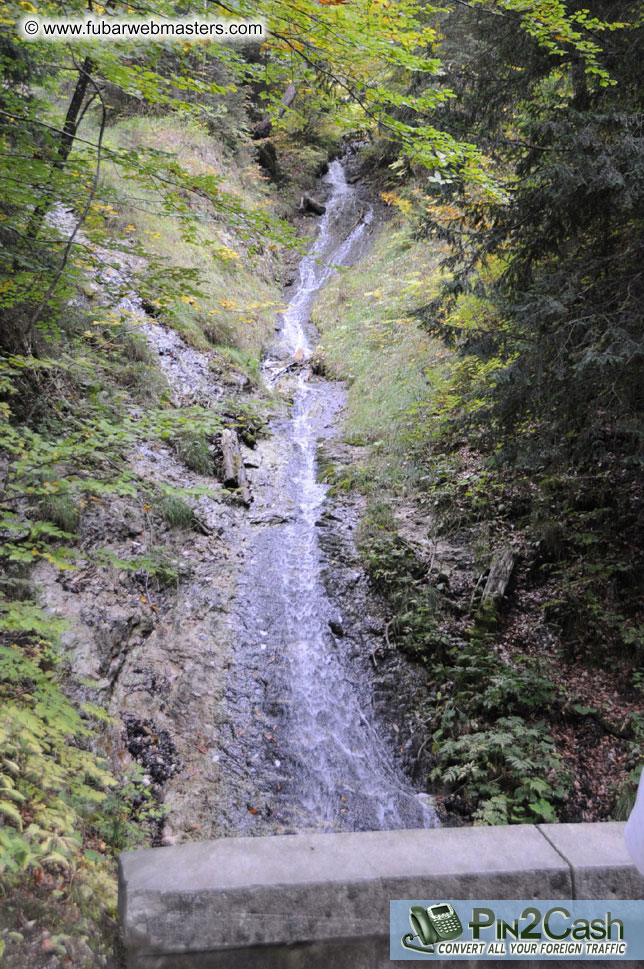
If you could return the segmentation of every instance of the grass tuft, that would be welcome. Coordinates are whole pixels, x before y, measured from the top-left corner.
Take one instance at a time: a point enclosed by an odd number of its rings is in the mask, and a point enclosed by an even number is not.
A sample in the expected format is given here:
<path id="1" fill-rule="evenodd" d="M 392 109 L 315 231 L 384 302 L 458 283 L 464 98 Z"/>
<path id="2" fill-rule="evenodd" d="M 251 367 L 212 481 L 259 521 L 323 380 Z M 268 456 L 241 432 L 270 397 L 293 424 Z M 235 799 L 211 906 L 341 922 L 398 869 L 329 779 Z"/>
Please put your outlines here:
<path id="1" fill-rule="evenodd" d="M 59 527 L 62 531 L 72 534 L 76 532 L 79 524 L 79 508 L 71 496 L 65 493 L 53 493 L 41 496 L 38 505 L 38 515 L 42 520 L 51 522 Z"/>
<path id="2" fill-rule="evenodd" d="M 161 502 L 161 511 L 164 519 L 171 528 L 184 529 L 191 529 L 194 525 L 194 513 L 188 504 L 176 496 L 168 495 L 163 498 Z"/>
<path id="3" fill-rule="evenodd" d="M 172 442 L 173 448 L 179 459 L 190 469 L 200 474 L 207 475 L 213 475 L 213 464 L 212 457 L 206 436 L 203 432 L 186 429 L 175 436 Z"/>

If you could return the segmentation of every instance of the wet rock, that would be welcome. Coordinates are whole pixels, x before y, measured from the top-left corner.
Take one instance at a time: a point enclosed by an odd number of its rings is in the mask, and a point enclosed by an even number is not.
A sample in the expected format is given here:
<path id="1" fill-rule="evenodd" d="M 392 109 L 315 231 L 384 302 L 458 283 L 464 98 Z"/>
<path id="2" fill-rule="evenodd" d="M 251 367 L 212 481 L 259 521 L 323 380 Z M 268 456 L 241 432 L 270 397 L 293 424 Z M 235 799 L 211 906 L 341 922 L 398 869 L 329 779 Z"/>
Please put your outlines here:
<path id="1" fill-rule="evenodd" d="M 113 498 L 107 503 L 93 503 L 83 511 L 80 522 L 80 530 L 82 541 L 86 545 L 118 539 L 137 538 L 144 532 L 146 525 L 145 517 L 140 507 L 125 499 Z"/>
<path id="2" fill-rule="evenodd" d="M 319 376 L 325 376 L 327 373 L 327 363 L 324 355 L 320 348 L 316 348 L 313 354 L 308 359 L 308 363 L 311 369 L 312 374 Z"/>
<path id="3" fill-rule="evenodd" d="M 271 526 L 285 524 L 293 520 L 292 516 L 283 515 L 278 513 L 269 513 L 261 516 L 253 517 L 251 520 L 251 524 L 256 525 L 267 525 Z"/>
<path id="4" fill-rule="evenodd" d="M 177 750 L 168 731 L 157 727 L 152 719 L 141 719 L 131 714 L 125 713 L 122 717 L 124 732 L 124 743 L 127 750 L 144 769 L 145 773 L 151 783 L 162 785 L 179 770 Z"/>
<path id="5" fill-rule="evenodd" d="M 326 206 L 315 199 L 308 195 L 303 195 L 298 208 L 301 213 L 311 213 L 317 215 L 323 215 L 326 211 Z"/>

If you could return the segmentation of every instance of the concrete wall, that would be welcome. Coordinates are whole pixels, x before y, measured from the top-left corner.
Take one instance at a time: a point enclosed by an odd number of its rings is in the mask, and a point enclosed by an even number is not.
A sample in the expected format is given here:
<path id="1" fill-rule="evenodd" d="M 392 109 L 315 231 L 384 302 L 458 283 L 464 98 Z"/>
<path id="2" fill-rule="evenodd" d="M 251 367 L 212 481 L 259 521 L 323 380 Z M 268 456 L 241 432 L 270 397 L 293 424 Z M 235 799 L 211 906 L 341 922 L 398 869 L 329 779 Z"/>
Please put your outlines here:
<path id="1" fill-rule="evenodd" d="M 416 830 L 230 839 L 125 853 L 120 858 L 119 903 L 129 969 L 313 969 L 378 969 L 389 966 L 389 900 L 397 898 L 442 899 L 493 898 L 643 898 L 644 882 L 629 861 L 623 839 L 623 823 L 604 823 Z M 532 962 L 499 962 L 528 969 Z M 538 963 L 534 966 L 557 966 L 559 962 Z M 605 965 L 636 966 L 629 961 Z M 491 968 L 494 962 L 471 964 Z M 450 964 L 467 967 L 468 961 Z M 581 963 L 560 963 L 569 968 Z"/>

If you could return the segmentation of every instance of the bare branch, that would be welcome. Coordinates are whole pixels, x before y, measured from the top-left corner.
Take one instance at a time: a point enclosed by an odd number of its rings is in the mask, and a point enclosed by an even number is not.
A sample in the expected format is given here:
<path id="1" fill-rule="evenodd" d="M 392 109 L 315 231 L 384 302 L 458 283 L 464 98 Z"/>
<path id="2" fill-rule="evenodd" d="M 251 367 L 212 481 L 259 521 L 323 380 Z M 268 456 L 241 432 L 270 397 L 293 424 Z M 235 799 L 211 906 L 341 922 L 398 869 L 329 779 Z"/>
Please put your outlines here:
<path id="1" fill-rule="evenodd" d="M 76 237 L 88 214 L 98 186 L 102 156 L 102 145 L 107 119 L 107 111 L 102 92 L 87 69 L 85 65 L 79 69 L 86 73 L 88 82 L 94 87 L 96 96 L 100 99 L 102 110 L 102 115 L 97 146 L 97 155 L 95 171 L 90 192 L 79 217 L 65 247 L 60 265 L 50 285 L 41 302 L 33 314 L 23 335 L 23 339 L 28 350 L 32 331 L 46 305 L 54 291 L 66 266 L 70 253 Z"/>

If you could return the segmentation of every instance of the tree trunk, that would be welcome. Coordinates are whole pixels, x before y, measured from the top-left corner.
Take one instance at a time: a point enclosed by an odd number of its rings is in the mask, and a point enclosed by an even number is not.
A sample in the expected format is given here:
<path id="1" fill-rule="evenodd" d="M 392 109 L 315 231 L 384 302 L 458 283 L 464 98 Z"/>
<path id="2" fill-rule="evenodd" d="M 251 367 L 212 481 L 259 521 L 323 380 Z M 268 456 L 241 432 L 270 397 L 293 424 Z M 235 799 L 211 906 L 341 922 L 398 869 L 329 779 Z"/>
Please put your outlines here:
<path id="1" fill-rule="evenodd" d="M 583 112 L 587 111 L 590 106 L 590 93 L 588 87 L 585 61 L 580 57 L 576 57 L 571 66 L 571 79 L 574 93 L 573 106 L 578 111 Z"/>
<path id="2" fill-rule="evenodd" d="M 291 81 L 287 87 L 285 92 L 281 100 L 281 105 L 278 111 L 277 118 L 281 119 L 287 109 L 293 102 L 297 94 L 297 89 Z M 252 137 L 256 140 L 268 137 L 272 129 L 272 122 L 270 118 L 266 118 L 256 124 L 253 129 Z"/>
<path id="3" fill-rule="evenodd" d="M 60 171 L 64 169 L 75 139 L 82 105 L 87 91 L 93 66 L 90 57 L 86 57 L 80 69 L 75 88 L 67 111 L 65 120 L 52 166 L 54 170 Z M 42 200 L 36 205 L 26 231 L 26 238 L 32 240 L 36 237 L 42 225 L 44 218 L 54 199 L 54 181 L 53 174 L 44 190 Z"/>

